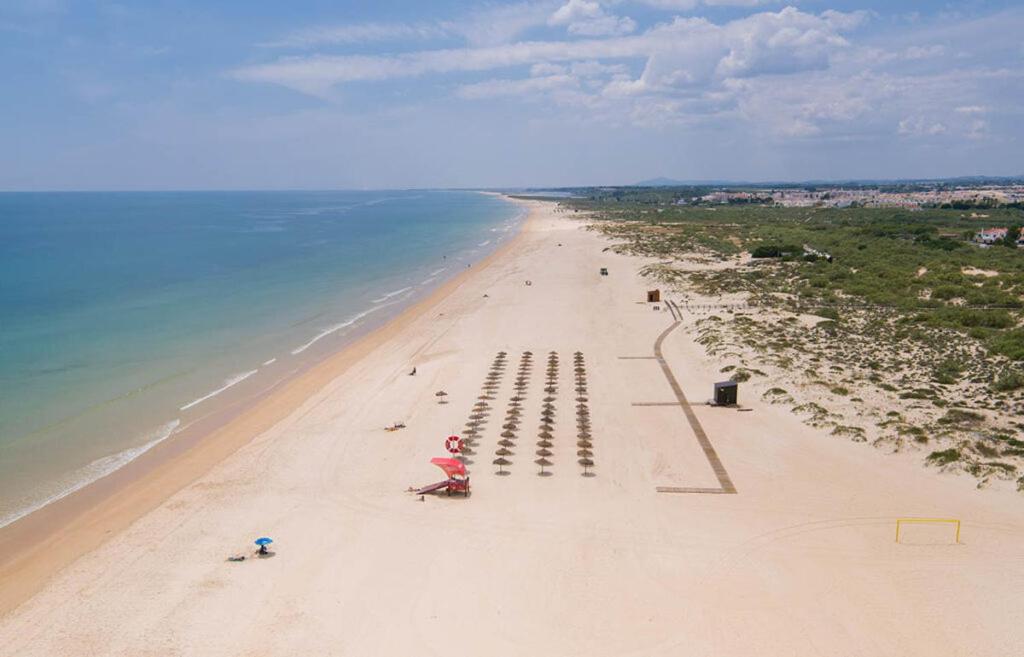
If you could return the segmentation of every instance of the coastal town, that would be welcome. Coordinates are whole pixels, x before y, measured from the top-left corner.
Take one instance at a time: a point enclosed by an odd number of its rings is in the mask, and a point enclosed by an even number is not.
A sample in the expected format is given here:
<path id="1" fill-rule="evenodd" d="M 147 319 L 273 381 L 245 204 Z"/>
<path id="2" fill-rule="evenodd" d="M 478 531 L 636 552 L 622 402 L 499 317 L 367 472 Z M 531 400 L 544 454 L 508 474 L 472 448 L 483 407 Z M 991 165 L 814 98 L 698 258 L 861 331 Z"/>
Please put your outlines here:
<path id="1" fill-rule="evenodd" d="M 932 186 L 922 185 L 907 186 L 904 190 L 887 187 L 837 187 L 752 188 L 718 189 L 698 197 L 678 199 L 678 204 L 762 204 L 786 207 L 831 207 L 835 208 L 854 207 L 901 208 L 916 210 L 930 208 L 957 209 L 979 209 L 1024 204 L 1024 184 L 1018 182 L 1014 184 L 994 184 L 963 186 L 953 186 L 946 184 Z"/>

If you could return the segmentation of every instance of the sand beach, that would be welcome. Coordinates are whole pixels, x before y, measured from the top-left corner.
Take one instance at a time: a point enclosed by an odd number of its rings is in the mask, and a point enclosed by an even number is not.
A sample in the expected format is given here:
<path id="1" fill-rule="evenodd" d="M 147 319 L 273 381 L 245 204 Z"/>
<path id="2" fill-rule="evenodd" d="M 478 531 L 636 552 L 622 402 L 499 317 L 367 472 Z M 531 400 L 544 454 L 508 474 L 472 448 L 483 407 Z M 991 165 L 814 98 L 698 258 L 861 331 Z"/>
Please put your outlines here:
<path id="1" fill-rule="evenodd" d="M 946 475 L 808 426 L 787 410 L 739 391 L 742 410 L 706 406 L 719 374 L 694 339 L 694 318 L 665 303 L 645 303 L 644 258 L 613 253 L 608 240 L 550 202 L 526 201 L 530 214 L 518 236 L 394 320 L 290 381 L 204 435 L 167 447 L 64 501 L 0 530 L 0 655 L 434 655 L 724 655 L 1003 656 L 1019 652 L 1024 612 L 1016 602 L 1024 588 L 1024 514 L 1019 493 L 1001 488 L 979 491 L 970 477 Z M 444 455 L 444 438 L 478 428 L 468 465 L 472 496 L 412 495 L 406 491 L 441 477 L 429 459 Z M 899 543 L 893 538 L 898 517 L 960 519 L 960 543 L 947 523 L 908 524 Z M 273 537 L 272 557 L 253 558 L 255 537 Z M 492 464 L 506 439 L 506 476 Z M 579 463 L 581 448 L 592 453 L 591 477 Z"/>

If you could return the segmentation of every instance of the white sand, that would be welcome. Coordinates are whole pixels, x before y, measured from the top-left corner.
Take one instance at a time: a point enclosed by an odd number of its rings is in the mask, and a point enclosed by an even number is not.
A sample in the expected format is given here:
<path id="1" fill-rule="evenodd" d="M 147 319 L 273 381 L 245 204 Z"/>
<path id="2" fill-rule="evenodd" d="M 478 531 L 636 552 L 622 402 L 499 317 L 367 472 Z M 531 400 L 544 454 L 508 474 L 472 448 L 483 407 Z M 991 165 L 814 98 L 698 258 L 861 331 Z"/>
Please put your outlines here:
<path id="1" fill-rule="evenodd" d="M 0 654 L 9 655 L 653 655 L 1003 656 L 1020 653 L 1024 629 L 1024 500 L 1013 491 L 977 491 L 971 478 L 940 475 L 903 456 L 889 456 L 805 426 L 787 410 L 739 394 L 752 413 L 698 406 L 694 408 L 739 494 L 657 494 L 656 486 L 711 487 L 718 484 L 679 406 L 632 406 L 633 402 L 672 402 L 673 394 L 655 360 L 622 360 L 619 356 L 647 356 L 672 317 L 641 302 L 647 284 L 635 274 L 646 261 L 601 251 L 608 243 L 545 205 L 534 204 L 533 220 L 516 245 L 311 398 L 287 418 L 127 528 L 53 577 L 42 591 L 0 620 Z M 428 458 L 442 455 L 442 438 L 463 427 L 495 353 L 509 351 L 509 365 L 472 467 L 473 496 L 413 498 L 404 488 L 439 479 Z M 536 354 L 510 477 L 495 477 L 491 464 L 521 350 Z M 679 329 L 664 342 L 665 357 L 691 402 L 709 398 L 716 375 L 705 363 L 702 350 Z M 546 359 L 549 350 L 558 351 L 561 365 L 551 477 L 539 478 L 533 463 Z M 572 353 L 578 349 L 586 356 L 597 477 L 582 478 L 576 460 Z M 938 516 L 963 519 L 962 544 L 952 546 L 949 526 L 907 528 L 903 545 L 894 543 L 895 517 Z M 227 564 L 225 558 L 263 534 L 274 537 L 274 558 Z M 390 434 L 381 429 L 398 419 L 409 427 Z M 450 404 L 436 404 L 438 389 L 448 391 Z"/>

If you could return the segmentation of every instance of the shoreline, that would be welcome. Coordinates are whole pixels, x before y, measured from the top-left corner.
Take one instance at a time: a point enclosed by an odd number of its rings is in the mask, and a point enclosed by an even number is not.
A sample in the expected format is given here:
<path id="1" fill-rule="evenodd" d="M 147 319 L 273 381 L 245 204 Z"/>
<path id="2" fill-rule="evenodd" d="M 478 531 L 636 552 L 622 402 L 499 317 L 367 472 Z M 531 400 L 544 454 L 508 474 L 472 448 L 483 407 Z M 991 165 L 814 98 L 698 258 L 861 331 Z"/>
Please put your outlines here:
<path id="1" fill-rule="evenodd" d="M 222 408 L 197 419 L 117 469 L 29 513 L 0 528 L 0 618 L 40 590 L 50 578 L 82 556 L 95 549 L 300 408 L 343 373 L 449 297 L 475 275 L 501 260 L 521 241 L 532 214 L 528 204 L 503 194 L 482 192 L 503 198 L 523 209 L 516 229 L 491 252 L 428 292 L 426 296 L 400 309 L 396 314 L 354 329 L 350 342 L 244 400 L 229 402 Z"/>

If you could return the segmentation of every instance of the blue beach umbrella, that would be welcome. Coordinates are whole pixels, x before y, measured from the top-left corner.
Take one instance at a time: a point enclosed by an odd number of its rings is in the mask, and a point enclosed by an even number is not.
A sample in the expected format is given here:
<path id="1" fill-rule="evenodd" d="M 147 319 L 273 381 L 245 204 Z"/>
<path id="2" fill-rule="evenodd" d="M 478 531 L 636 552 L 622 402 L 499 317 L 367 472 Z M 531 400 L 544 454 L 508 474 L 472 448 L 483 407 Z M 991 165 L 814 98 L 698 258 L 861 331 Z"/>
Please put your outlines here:
<path id="1" fill-rule="evenodd" d="M 267 537 L 261 537 L 255 540 L 255 544 L 259 546 L 261 552 L 266 552 L 266 546 L 274 542 L 272 539 Z"/>

